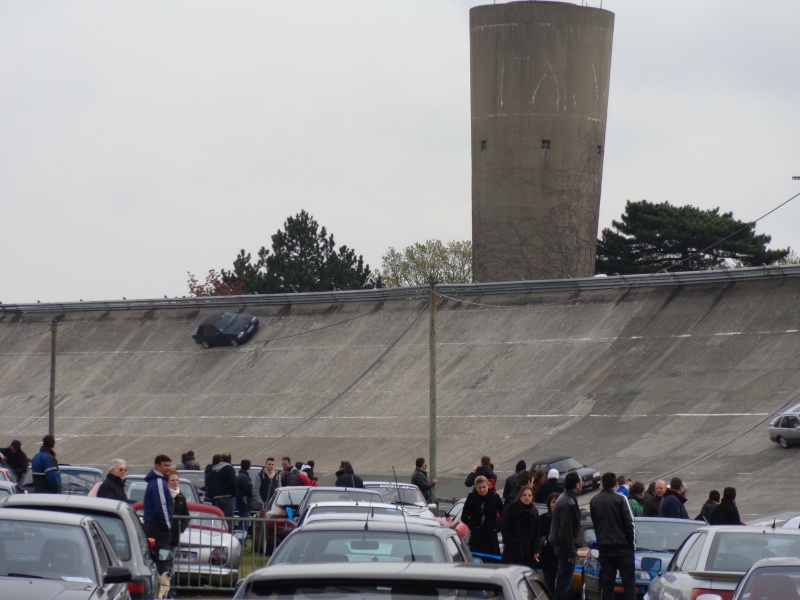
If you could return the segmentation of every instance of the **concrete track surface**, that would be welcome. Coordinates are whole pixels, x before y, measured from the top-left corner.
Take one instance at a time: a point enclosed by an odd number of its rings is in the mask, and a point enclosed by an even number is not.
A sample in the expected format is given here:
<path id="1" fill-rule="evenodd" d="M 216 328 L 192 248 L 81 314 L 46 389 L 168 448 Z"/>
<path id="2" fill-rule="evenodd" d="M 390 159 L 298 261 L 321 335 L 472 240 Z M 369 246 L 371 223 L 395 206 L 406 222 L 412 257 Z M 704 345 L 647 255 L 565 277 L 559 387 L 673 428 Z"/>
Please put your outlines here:
<path id="1" fill-rule="evenodd" d="M 603 287 L 570 291 L 542 291 L 535 285 L 511 293 L 489 285 L 460 287 L 457 294 L 440 292 L 437 305 L 438 475 L 443 479 L 439 495 L 465 495 L 460 481 L 482 454 L 490 455 L 502 480 L 520 457 L 528 461 L 563 452 L 593 466 L 646 481 L 679 474 L 690 485 L 689 513 L 694 517 L 710 489 L 737 486 L 741 513 L 750 517 L 799 508 L 793 482 L 799 448 L 782 449 L 767 438 L 767 421 L 777 412 L 800 401 L 800 267 L 766 270 L 753 280 L 698 279 L 655 286 L 630 284 L 630 278 L 608 278 Z M 429 456 L 429 311 L 426 297 L 404 299 L 260 305 L 233 299 L 230 308 L 258 315 L 262 325 L 253 340 L 240 347 L 203 349 L 189 337 L 198 321 L 212 309 L 179 302 L 166 308 L 116 310 L 87 303 L 80 312 L 58 305 L 0 306 L 0 445 L 18 437 L 31 457 L 47 431 L 50 375 L 51 320 L 58 319 L 56 397 L 56 450 L 62 462 L 103 467 L 110 458 L 127 458 L 135 471 L 146 471 L 157 453 L 168 453 L 177 463 L 183 450 L 194 449 L 202 465 L 216 452 L 228 451 L 261 465 L 266 456 L 314 459 L 323 483 L 330 482 L 340 459 L 350 459 L 358 472 L 389 476 L 394 465 L 401 480 L 408 480 L 416 456 Z"/>

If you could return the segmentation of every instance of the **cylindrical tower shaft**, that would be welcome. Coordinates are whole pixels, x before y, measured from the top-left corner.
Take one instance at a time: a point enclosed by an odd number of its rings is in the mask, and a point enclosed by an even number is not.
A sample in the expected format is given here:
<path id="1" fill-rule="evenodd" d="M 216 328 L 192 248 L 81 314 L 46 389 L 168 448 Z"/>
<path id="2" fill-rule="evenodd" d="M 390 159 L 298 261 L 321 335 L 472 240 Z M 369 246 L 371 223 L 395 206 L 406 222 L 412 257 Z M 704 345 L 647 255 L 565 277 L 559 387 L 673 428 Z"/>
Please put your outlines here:
<path id="1" fill-rule="evenodd" d="M 611 60 L 614 14 L 608 11 L 560 2 L 538 1 L 481 6 L 470 9 L 471 71 L 473 247 L 474 280 L 480 282 L 592 276 L 594 271 Z"/>

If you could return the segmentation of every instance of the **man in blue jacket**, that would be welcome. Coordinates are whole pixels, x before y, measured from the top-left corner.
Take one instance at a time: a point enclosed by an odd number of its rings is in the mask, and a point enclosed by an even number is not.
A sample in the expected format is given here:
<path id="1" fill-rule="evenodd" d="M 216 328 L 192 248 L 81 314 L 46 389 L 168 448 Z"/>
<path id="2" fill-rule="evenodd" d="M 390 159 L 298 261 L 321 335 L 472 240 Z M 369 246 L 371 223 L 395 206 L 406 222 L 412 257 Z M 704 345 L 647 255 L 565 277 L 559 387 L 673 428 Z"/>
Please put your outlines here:
<path id="1" fill-rule="evenodd" d="M 171 468 L 171 459 L 165 455 L 157 455 L 154 460 L 154 469 L 146 475 L 147 486 L 144 498 L 144 530 L 147 537 L 155 540 L 154 553 L 159 574 L 164 573 L 169 567 L 171 560 L 170 552 L 171 546 L 171 538 L 170 531 L 173 513 L 173 504 L 168 485 L 167 478 L 168 472 Z"/>
<path id="2" fill-rule="evenodd" d="M 62 484 L 58 464 L 54 450 L 55 440 L 53 435 L 49 434 L 43 437 L 41 449 L 33 458 L 31 464 L 31 468 L 35 493 L 49 493 L 60 494 L 62 490 Z"/>

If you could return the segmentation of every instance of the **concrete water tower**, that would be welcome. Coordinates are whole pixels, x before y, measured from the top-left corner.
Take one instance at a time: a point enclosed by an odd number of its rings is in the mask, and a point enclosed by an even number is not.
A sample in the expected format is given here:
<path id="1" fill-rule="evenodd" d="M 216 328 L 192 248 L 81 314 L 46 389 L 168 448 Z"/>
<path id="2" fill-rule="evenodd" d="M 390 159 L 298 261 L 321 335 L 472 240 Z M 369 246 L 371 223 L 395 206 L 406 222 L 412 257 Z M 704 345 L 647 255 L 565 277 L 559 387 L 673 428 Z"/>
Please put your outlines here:
<path id="1" fill-rule="evenodd" d="M 532 1 L 480 6 L 470 9 L 473 270 L 475 281 L 482 282 L 593 276 L 594 269 L 608 99 L 614 17 L 609 11 L 561 2 Z"/>

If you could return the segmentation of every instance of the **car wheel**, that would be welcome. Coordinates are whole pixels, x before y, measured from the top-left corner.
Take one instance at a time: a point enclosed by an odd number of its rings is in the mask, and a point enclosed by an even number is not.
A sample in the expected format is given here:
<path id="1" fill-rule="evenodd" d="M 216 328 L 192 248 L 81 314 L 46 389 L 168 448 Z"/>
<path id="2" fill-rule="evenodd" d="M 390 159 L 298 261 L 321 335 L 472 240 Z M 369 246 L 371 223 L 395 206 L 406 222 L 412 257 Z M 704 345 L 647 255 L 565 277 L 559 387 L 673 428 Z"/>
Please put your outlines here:
<path id="1" fill-rule="evenodd" d="M 238 346 L 238 343 L 236 339 L 231 339 L 230 342 L 231 346 Z"/>
<path id="2" fill-rule="evenodd" d="M 210 346 L 208 342 L 204 340 L 204 341 L 201 342 L 202 347 L 206 349 L 208 349 Z"/>
<path id="3" fill-rule="evenodd" d="M 788 442 L 784 437 L 780 436 L 777 439 L 777 440 L 779 444 L 782 448 L 786 448 L 790 447 Z"/>

